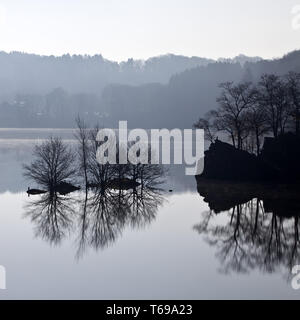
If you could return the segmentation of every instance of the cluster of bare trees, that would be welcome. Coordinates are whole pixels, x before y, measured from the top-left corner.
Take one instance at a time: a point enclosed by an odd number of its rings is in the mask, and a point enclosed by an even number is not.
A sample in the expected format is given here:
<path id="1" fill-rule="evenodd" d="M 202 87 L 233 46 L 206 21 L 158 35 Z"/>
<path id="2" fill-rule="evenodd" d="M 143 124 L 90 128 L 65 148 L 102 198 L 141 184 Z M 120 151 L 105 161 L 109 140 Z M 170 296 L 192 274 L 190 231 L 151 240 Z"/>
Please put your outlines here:
<path id="1" fill-rule="evenodd" d="M 97 159 L 97 150 L 103 142 L 97 141 L 97 136 L 99 129 L 99 125 L 92 129 L 88 129 L 84 121 L 79 118 L 76 119 L 77 127 L 76 137 L 78 142 L 78 152 L 79 166 L 81 175 L 84 179 L 85 185 L 87 188 L 92 187 L 100 188 L 104 191 L 107 187 L 116 186 L 118 190 L 120 187 L 125 188 L 139 185 L 143 188 L 149 185 L 152 188 L 159 185 L 164 181 L 161 178 L 165 175 L 165 170 L 162 165 L 144 164 L 131 164 L 128 160 L 126 164 L 119 164 L 119 155 L 117 151 L 117 164 L 100 164 Z M 150 154 L 151 150 L 149 145 L 148 151 Z"/>
<path id="2" fill-rule="evenodd" d="M 97 152 L 102 142 L 97 141 L 97 136 L 99 129 L 98 125 L 93 128 L 88 128 L 83 120 L 79 116 L 76 120 L 77 128 L 75 135 L 76 141 L 76 146 L 69 144 L 68 146 L 61 138 L 50 138 L 42 143 L 35 146 L 33 152 L 33 160 L 30 164 L 24 165 L 24 176 L 33 181 L 44 190 L 32 189 L 37 192 L 41 191 L 60 192 L 63 186 L 63 193 L 75 191 L 73 183 L 79 179 L 82 180 L 86 191 L 90 188 L 98 188 L 104 191 L 106 188 L 123 189 L 128 189 L 140 186 L 144 188 L 157 186 L 164 181 L 160 178 L 164 176 L 165 171 L 162 165 L 142 164 L 131 164 L 128 160 L 128 164 L 120 164 L 117 157 L 117 164 L 100 164 L 97 159 Z M 150 145 L 147 152 L 150 152 Z M 72 183 L 66 183 L 67 180 Z"/>
<path id="3" fill-rule="evenodd" d="M 217 100 L 218 108 L 209 112 L 194 125 L 194 127 L 204 129 L 206 134 L 206 138 L 212 142 L 216 139 L 217 134 L 221 132 L 227 134 L 235 147 L 253 152 L 260 153 L 262 138 L 266 135 L 272 135 L 276 137 L 288 131 L 294 131 L 298 136 L 300 133 L 300 73 L 290 72 L 284 76 L 280 76 L 273 74 L 264 74 L 258 83 L 254 84 L 250 82 L 243 82 L 236 84 L 232 82 L 228 82 L 220 84 L 222 91 Z"/>
<path id="4" fill-rule="evenodd" d="M 103 248 L 114 242 L 126 226 L 137 227 L 143 227 L 155 219 L 158 208 L 163 202 L 162 191 L 159 186 L 164 180 L 165 170 L 162 165 L 142 164 L 120 164 L 117 157 L 117 164 L 100 164 L 97 160 L 97 151 L 102 142 L 97 141 L 97 135 L 100 127 L 88 128 L 83 120 L 78 117 L 76 121 L 77 129 L 75 134 L 76 144 L 68 145 L 60 138 L 50 138 L 42 143 L 35 146 L 33 153 L 34 158 L 30 165 L 24 165 L 24 176 L 38 184 L 44 190 L 30 189 L 36 192 L 31 194 L 43 194 L 38 198 L 33 200 L 26 207 L 26 215 L 36 224 L 36 235 L 54 244 L 58 244 L 79 225 L 79 234 L 78 257 L 82 255 L 86 247 L 92 247 L 96 249 Z M 71 192 L 77 190 L 72 184 L 79 179 L 83 182 L 85 191 L 72 197 Z"/>

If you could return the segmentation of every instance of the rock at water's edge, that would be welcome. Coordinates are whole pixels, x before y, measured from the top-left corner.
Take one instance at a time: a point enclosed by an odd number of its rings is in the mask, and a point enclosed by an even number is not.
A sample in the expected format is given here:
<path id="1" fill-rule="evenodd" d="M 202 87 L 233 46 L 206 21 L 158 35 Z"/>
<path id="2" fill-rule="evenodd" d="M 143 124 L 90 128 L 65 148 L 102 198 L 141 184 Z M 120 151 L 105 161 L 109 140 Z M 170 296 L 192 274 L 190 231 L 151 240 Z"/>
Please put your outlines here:
<path id="1" fill-rule="evenodd" d="M 212 143 L 208 151 L 205 152 L 204 170 L 201 177 L 208 179 L 228 180 L 239 181 L 260 181 L 258 180 L 269 181 L 279 179 L 279 171 L 266 163 L 260 158 L 245 151 L 239 150 L 227 143 L 217 140 L 216 142 Z"/>

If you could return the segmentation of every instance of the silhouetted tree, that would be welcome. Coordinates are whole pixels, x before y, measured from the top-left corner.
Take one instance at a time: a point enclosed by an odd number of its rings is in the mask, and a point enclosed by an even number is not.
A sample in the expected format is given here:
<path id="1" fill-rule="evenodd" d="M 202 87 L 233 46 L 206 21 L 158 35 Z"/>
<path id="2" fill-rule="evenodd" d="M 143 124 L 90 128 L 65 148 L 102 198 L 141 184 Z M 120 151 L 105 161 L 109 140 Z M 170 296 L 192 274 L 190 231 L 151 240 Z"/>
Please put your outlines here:
<path id="1" fill-rule="evenodd" d="M 29 179 L 32 180 L 47 190 L 53 191 L 57 186 L 65 180 L 73 178 L 76 173 L 76 169 L 74 165 L 75 157 L 73 150 L 69 147 L 59 138 L 54 138 L 52 137 L 48 140 L 35 146 L 33 152 L 33 156 L 35 159 L 28 165 L 24 165 L 24 176 Z"/>
<path id="2" fill-rule="evenodd" d="M 245 116 L 247 111 L 255 102 L 256 91 L 254 89 L 251 83 L 240 83 L 235 85 L 231 82 L 221 83 L 220 87 L 223 91 L 217 101 L 219 105 L 216 115 L 219 120 L 221 125 L 219 129 L 224 130 L 226 126 L 230 127 L 233 133 L 237 140 L 237 148 L 242 150 L 243 146 L 243 141 L 248 135 L 247 125 L 245 120 Z"/>
<path id="3" fill-rule="evenodd" d="M 87 188 L 89 183 L 88 179 L 88 175 L 89 153 L 89 133 L 85 123 L 84 120 L 81 119 L 79 115 L 76 119 L 77 129 L 75 136 L 76 140 L 77 138 L 78 146 L 79 163 L 80 171 L 84 178 L 86 188 Z"/>
<path id="4" fill-rule="evenodd" d="M 208 112 L 204 117 L 205 118 L 201 118 L 192 126 L 197 129 L 204 129 L 205 139 L 213 143 L 216 137 L 216 131 L 218 131 L 219 130 L 215 127 L 213 121 L 212 123 L 213 116 L 212 112 Z"/>
<path id="5" fill-rule="evenodd" d="M 267 125 L 267 117 L 265 109 L 263 107 L 256 103 L 251 106 L 247 112 L 246 117 L 246 121 L 249 132 L 251 137 L 253 136 L 255 140 L 256 148 L 256 154 L 259 155 L 261 147 L 261 138 L 270 131 Z"/>
<path id="6" fill-rule="evenodd" d="M 229 134 L 233 144 L 235 146 L 239 149 L 243 149 L 243 142 L 249 134 L 249 130 L 246 119 L 247 112 L 255 103 L 256 91 L 252 84 L 247 82 L 234 85 L 234 82 L 227 82 L 219 85 L 222 90 L 221 94 L 217 99 L 219 106 L 218 110 L 213 110 L 206 114 L 205 118 L 200 118 L 198 122 L 194 126 L 198 128 L 206 129 L 206 136 L 211 141 L 214 139 L 216 132 L 220 131 Z"/>
<path id="7" fill-rule="evenodd" d="M 110 164 L 111 163 L 100 164 L 97 159 L 97 151 L 100 143 L 97 139 L 97 135 L 100 128 L 97 124 L 93 129 L 89 130 L 89 139 L 90 143 L 89 145 L 88 170 L 88 175 L 90 179 L 89 186 L 94 186 L 105 189 L 107 181 L 108 181 L 114 178 L 114 165 Z"/>
<path id="8" fill-rule="evenodd" d="M 287 76 L 286 75 L 288 93 L 290 97 L 290 102 L 291 108 L 290 106 L 292 120 L 295 124 L 295 130 L 297 135 L 299 135 L 300 133 L 300 73 L 293 72 L 289 72 Z"/>
<path id="9" fill-rule="evenodd" d="M 264 74 L 260 79 L 257 85 L 247 82 L 242 82 L 236 85 L 231 82 L 225 82 L 220 85 L 222 92 L 217 101 L 220 105 L 216 110 L 212 110 L 194 124 L 194 128 L 201 128 L 205 130 L 205 138 L 211 142 L 215 141 L 216 132 L 223 132 L 229 135 L 233 145 L 239 149 L 243 149 L 258 154 L 260 153 L 262 138 L 268 134 L 272 134 L 275 138 L 289 130 L 295 130 L 296 134 L 300 135 L 300 73 L 290 72 L 284 76 L 280 76 L 273 74 Z"/>
<path id="10" fill-rule="evenodd" d="M 258 85 L 259 95 L 258 97 L 260 106 L 265 109 L 267 123 L 275 138 L 280 134 L 284 133 L 288 123 L 289 117 L 289 99 L 287 87 L 283 80 L 278 76 L 274 74 L 266 74 L 262 76 L 260 81 Z"/>

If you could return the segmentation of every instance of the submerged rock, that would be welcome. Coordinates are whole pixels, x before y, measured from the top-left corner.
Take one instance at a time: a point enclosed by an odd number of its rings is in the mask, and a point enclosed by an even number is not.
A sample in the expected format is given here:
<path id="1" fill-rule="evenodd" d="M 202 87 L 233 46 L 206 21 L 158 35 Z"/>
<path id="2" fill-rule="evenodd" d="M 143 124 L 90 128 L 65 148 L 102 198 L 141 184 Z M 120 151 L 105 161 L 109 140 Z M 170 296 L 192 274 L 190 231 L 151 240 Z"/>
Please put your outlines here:
<path id="1" fill-rule="evenodd" d="M 117 179 L 113 179 L 103 182 L 102 184 L 94 183 L 89 183 L 88 186 L 90 188 L 99 188 L 99 189 L 103 188 L 107 188 L 119 190 L 127 190 L 136 188 L 141 185 L 140 184 L 140 183 L 132 179 L 125 178 L 119 179 L 115 178 Z"/>
<path id="2" fill-rule="evenodd" d="M 60 193 L 61 195 L 65 195 L 75 191 L 77 191 L 81 189 L 80 187 L 77 187 L 71 184 L 72 183 L 64 182 L 60 182 L 54 189 L 54 191 Z"/>
<path id="3" fill-rule="evenodd" d="M 37 195 L 44 194 L 48 191 L 38 189 L 34 189 L 28 188 L 28 190 L 26 191 L 28 195 Z"/>
<path id="4" fill-rule="evenodd" d="M 77 187 L 73 185 L 70 183 L 63 181 L 54 187 L 47 190 L 33 189 L 28 188 L 28 190 L 26 191 L 28 195 L 39 195 L 44 194 L 48 192 L 51 194 L 57 192 L 62 195 L 66 195 L 75 191 L 77 191 L 81 189 L 80 187 Z"/>
<path id="5" fill-rule="evenodd" d="M 127 190 L 136 188 L 141 184 L 137 182 L 137 181 L 125 178 L 123 179 L 115 179 L 111 180 L 107 183 L 107 187 L 110 188 L 114 189 Z"/>

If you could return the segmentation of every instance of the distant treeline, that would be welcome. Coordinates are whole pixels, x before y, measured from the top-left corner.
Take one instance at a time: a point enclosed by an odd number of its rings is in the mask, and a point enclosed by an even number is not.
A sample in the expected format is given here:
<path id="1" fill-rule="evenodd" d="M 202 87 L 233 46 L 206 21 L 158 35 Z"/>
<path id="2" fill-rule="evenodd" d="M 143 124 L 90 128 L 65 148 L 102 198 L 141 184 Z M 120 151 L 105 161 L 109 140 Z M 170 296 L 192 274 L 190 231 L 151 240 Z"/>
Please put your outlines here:
<path id="1" fill-rule="evenodd" d="M 274 74 L 281 76 L 292 70 L 300 73 L 300 51 L 295 51 L 280 59 L 268 60 L 256 60 L 249 62 L 245 57 L 242 62 L 228 61 L 217 62 L 169 55 L 150 59 L 145 62 L 130 60 L 122 64 L 112 63 L 99 56 L 85 58 L 81 56 L 43 57 L 15 54 L 8 55 L 0 54 L 1 73 L 0 78 L 0 97 L 3 101 L 0 105 L 0 127 L 74 127 L 73 119 L 79 114 L 88 123 L 98 123 L 104 126 L 117 127 L 119 120 L 128 120 L 129 127 L 156 128 L 190 128 L 197 118 L 216 107 L 216 99 L 220 94 L 222 90 L 218 85 L 227 81 L 238 82 L 249 82 L 258 83 L 262 74 Z M 115 78 L 109 70 L 117 70 Z M 7 94 L 11 95 L 4 99 Z"/>
<path id="2" fill-rule="evenodd" d="M 58 88 L 45 95 L 30 95 L 20 94 L 15 97 L 14 101 L 10 102 L 4 102 L 0 104 L 0 127 L 27 128 L 33 127 L 44 128 L 72 128 L 74 125 L 74 119 L 78 115 L 82 116 L 88 121 L 92 123 L 97 122 L 103 122 L 101 118 L 105 117 L 105 112 L 101 103 L 101 98 L 94 94 L 69 94 L 61 88 Z"/>

